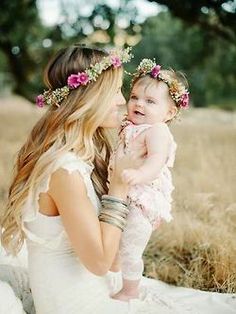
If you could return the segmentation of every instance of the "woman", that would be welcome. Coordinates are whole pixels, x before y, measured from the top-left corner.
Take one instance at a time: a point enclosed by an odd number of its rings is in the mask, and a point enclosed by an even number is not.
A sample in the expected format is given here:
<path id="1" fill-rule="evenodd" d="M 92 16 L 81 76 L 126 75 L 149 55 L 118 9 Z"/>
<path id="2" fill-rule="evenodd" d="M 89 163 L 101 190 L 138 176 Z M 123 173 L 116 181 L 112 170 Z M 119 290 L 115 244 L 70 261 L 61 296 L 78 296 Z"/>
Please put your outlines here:
<path id="1" fill-rule="evenodd" d="M 108 281 L 114 291 L 116 283 L 110 280 L 113 273 L 109 272 L 116 254 L 129 210 L 125 201 L 129 186 L 120 179 L 123 169 L 140 165 L 138 156 L 123 155 L 122 150 L 118 150 L 108 190 L 107 177 L 107 169 L 111 148 L 106 131 L 119 125 L 118 108 L 126 103 L 121 91 L 123 70 L 122 63 L 130 60 L 129 51 L 113 52 L 109 53 L 99 50 L 73 46 L 59 51 L 48 64 L 45 73 L 45 83 L 49 89 L 37 98 L 38 106 L 49 104 L 48 110 L 32 130 L 26 142 L 19 152 L 16 167 L 16 173 L 9 194 L 9 202 L 2 221 L 3 232 L 2 243 L 7 250 L 16 254 L 20 249 L 26 237 L 28 252 L 29 278 L 37 314 L 94 313 L 101 314 L 114 312 L 118 314 L 131 313 L 185 313 L 185 308 L 159 298 L 157 281 L 149 279 L 152 295 L 143 288 L 143 295 L 138 299 L 133 299 L 127 302 L 110 299 Z"/>
<path id="2" fill-rule="evenodd" d="M 57 96 L 53 98 L 53 94 L 38 96 L 38 101 L 50 102 L 50 108 L 33 129 L 28 139 L 18 154 L 17 172 L 10 189 L 9 198 L 9 205 L 3 219 L 3 233 L 2 242 L 9 251 L 18 252 L 26 236 L 29 255 L 29 273 L 31 286 L 37 313 L 75 313 L 79 310 L 84 313 L 91 312 L 91 305 L 97 309 L 103 298 L 108 294 L 103 275 L 109 270 L 118 247 L 122 230 L 112 224 L 99 221 L 97 216 L 99 207 L 99 200 L 97 196 L 108 193 L 106 178 L 110 147 L 105 129 L 118 126 L 118 106 L 125 104 L 125 100 L 121 92 L 123 68 L 110 64 L 94 81 L 79 86 L 68 84 L 68 76 L 90 69 L 90 65 L 100 64 L 108 54 L 102 51 L 74 46 L 60 51 L 49 63 L 45 72 L 45 82 L 50 90 L 57 90 Z M 118 198 L 125 199 L 128 187 L 120 181 L 120 159 L 117 163 L 117 171 L 110 183 L 109 194 Z M 64 95 L 62 88 L 66 86 L 72 87 L 68 95 Z"/>

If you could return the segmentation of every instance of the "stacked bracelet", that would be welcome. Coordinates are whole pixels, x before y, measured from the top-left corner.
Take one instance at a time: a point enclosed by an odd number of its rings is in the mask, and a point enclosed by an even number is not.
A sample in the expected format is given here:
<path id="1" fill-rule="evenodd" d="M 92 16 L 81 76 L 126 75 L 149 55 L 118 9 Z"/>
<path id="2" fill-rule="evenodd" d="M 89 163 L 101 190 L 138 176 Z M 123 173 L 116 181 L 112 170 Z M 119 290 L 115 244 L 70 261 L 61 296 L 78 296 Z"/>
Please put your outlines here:
<path id="1" fill-rule="evenodd" d="M 123 200 L 113 196 L 107 195 L 103 195 L 102 198 L 101 205 L 102 207 L 100 213 L 98 217 L 100 221 L 111 224 L 119 228 L 123 231 L 126 224 L 126 220 L 129 212 L 129 209 L 127 203 Z"/>

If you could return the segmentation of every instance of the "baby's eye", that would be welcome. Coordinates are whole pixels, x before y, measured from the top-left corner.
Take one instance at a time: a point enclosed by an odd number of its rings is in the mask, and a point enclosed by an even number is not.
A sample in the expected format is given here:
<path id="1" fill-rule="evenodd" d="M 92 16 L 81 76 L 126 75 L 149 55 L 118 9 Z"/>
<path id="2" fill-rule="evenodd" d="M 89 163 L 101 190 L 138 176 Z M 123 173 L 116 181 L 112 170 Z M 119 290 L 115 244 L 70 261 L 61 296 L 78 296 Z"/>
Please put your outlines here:
<path id="1" fill-rule="evenodd" d="M 147 99 L 147 103 L 151 104 L 155 104 L 155 102 L 153 100 L 149 99 Z"/>
<path id="2" fill-rule="evenodd" d="M 130 99 L 135 100 L 139 99 L 136 97 L 138 96 L 133 95 L 130 97 Z"/>

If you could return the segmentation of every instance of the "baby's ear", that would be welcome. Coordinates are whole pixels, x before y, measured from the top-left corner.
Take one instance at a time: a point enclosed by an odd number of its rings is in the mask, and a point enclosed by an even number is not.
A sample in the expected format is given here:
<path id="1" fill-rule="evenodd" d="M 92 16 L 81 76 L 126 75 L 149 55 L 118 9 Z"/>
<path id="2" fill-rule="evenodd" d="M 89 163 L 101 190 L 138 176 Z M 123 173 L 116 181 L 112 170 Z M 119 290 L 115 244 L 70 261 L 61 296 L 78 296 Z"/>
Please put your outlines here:
<path id="1" fill-rule="evenodd" d="M 172 120 L 176 115 L 178 111 L 177 107 L 175 106 L 171 106 L 171 107 L 168 112 L 167 117 L 167 121 Z"/>

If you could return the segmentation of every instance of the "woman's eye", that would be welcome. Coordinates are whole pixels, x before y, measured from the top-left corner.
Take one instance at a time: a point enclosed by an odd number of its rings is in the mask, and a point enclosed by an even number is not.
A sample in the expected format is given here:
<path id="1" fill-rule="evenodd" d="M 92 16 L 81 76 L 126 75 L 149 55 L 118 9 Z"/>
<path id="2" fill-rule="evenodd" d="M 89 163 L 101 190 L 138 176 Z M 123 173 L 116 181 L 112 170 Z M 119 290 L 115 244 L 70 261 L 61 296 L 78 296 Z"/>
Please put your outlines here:
<path id="1" fill-rule="evenodd" d="M 137 97 L 133 95 L 130 97 L 132 100 L 137 100 Z"/>

